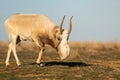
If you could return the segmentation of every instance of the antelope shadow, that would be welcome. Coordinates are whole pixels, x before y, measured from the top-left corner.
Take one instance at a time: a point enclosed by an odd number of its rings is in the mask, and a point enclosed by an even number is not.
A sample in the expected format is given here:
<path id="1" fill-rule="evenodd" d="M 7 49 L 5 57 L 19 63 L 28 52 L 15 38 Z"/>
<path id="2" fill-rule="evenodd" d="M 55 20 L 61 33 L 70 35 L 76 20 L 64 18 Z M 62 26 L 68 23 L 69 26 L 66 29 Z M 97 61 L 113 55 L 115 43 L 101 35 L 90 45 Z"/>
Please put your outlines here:
<path id="1" fill-rule="evenodd" d="M 93 64 L 89 64 L 82 62 L 61 62 L 53 61 L 49 62 L 41 62 L 41 64 L 37 64 L 41 66 L 42 63 L 42 66 L 53 66 L 57 65 L 58 66 L 63 66 L 74 67 L 81 66 L 79 67 L 84 67 L 91 66 Z M 35 65 L 37 63 L 33 63 L 30 65 Z"/>

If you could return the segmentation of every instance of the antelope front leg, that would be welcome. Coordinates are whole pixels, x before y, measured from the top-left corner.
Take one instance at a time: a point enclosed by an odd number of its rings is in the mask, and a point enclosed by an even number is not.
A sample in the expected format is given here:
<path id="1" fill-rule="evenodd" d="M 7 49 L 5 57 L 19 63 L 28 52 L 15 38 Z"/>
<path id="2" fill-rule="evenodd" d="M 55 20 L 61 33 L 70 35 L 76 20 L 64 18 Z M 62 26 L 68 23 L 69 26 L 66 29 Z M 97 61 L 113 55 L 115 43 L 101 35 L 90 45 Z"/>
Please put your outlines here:
<path id="1" fill-rule="evenodd" d="M 37 45 L 40 49 L 40 50 L 36 63 L 39 64 L 40 64 L 42 55 L 44 50 L 44 43 L 42 43 L 42 42 L 38 36 L 34 36 L 33 34 L 32 38 L 33 40 Z"/>
<path id="2" fill-rule="evenodd" d="M 42 55 L 43 54 L 44 48 L 41 48 L 41 49 L 38 56 L 36 63 L 39 64 L 40 64 Z"/>

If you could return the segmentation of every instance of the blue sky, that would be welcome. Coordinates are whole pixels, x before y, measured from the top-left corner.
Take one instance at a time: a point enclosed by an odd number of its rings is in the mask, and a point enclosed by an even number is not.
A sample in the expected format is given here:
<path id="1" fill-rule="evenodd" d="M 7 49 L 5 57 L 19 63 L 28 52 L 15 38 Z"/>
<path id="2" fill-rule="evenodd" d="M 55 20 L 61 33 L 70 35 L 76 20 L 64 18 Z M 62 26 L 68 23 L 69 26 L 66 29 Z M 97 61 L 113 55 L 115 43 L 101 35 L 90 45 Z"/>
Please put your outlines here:
<path id="1" fill-rule="evenodd" d="M 74 16 L 73 21 L 73 28 L 72 32 L 70 36 L 70 40 L 73 41 L 90 41 L 94 40 L 99 41 L 109 41 L 114 39 L 115 40 L 120 41 L 120 0 L 0 0 L 0 40 L 3 40 L 8 41 L 8 37 L 4 27 L 4 22 L 7 18 L 13 14 L 18 13 L 26 13 L 45 14 L 49 16 L 57 25 L 59 25 L 63 16 L 66 15 L 66 17 L 63 28 L 64 27 L 66 30 L 69 26 L 69 20 L 70 16 Z"/>

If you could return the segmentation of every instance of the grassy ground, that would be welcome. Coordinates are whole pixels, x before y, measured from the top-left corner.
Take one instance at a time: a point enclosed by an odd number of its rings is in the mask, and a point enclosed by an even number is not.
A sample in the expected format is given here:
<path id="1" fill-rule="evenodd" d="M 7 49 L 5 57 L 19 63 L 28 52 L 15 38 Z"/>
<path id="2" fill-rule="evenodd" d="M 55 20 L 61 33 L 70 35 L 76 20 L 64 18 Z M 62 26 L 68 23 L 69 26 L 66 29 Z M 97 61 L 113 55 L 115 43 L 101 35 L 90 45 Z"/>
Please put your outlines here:
<path id="1" fill-rule="evenodd" d="M 53 49 L 49 47 L 47 47 L 42 57 L 42 61 L 43 65 L 41 68 L 39 65 L 35 64 L 36 58 L 37 60 L 38 51 L 39 51 L 37 47 L 36 46 L 32 44 L 28 44 L 20 45 L 17 47 L 17 50 L 18 56 L 22 64 L 22 65 L 18 67 L 15 62 L 14 56 L 12 55 L 11 54 L 10 61 L 10 66 L 6 67 L 4 63 L 6 57 L 7 49 L 7 44 L 2 42 L 0 45 L 0 80 L 120 80 L 120 44 L 115 42 L 109 42 L 105 43 L 97 42 L 70 42 L 71 52 L 70 56 L 65 60 L 61 61 L 56 51 Z"/>

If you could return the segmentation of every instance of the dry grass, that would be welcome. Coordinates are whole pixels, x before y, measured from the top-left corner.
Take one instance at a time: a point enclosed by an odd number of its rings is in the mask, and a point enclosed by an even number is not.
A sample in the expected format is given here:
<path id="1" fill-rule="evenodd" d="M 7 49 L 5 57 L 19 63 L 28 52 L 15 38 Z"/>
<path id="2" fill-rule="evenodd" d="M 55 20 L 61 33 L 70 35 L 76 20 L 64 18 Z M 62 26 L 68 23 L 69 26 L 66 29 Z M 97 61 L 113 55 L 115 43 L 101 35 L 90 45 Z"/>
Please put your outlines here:
<path id="1" fill-rule="evenodd" d="M 46 49 L 43 55 L 42 60 L 44 65 L 45 66 L 41 67 L 35 64 L 34 63 L 37 57 L 39 49 L 38 48 L 34 43 L 26 42 L 28 43 L 23 42 L 17 46 L 17 51 L 19 58 L 23 65 L 21 67 L 17 67 L 15 63 L 15 61 L 13 55 L 12 55 L 10 60 L 11 64 L 11 65 L 7 67 L 6 68 L 4 63 L 6 56 L 8 43 L 1 41 L 0 44 L 0 79 L 3 80 L 46 80 L 89 80 L 120 80 L 120 43 L 115 41 L 105 42 L 98 42 L 94 41 L 88 42 L 69 42 L 70 47 L 71 49 L 71 53 L 69 57 L 61 62 L 57 53 L 54 49 L 49 46 L 46 46 Z"/>
<path id="2" fill-rule="evenodd" d="M 110 42 L 112 41 L 108 42 L 100 42 L 92 41 L 90 42 L 71 42 L 68 44 L 72 47 L 70 48 L 78 48 L 82 50 L 80 51 L 86 51 L 84 52 L 92 53 L 99 54 L 100 51 L 113 51 L 118 50 L 119 52 L 120 48 L 120 43 L 118 42 L 112 42 L 114 41 Z"/>

